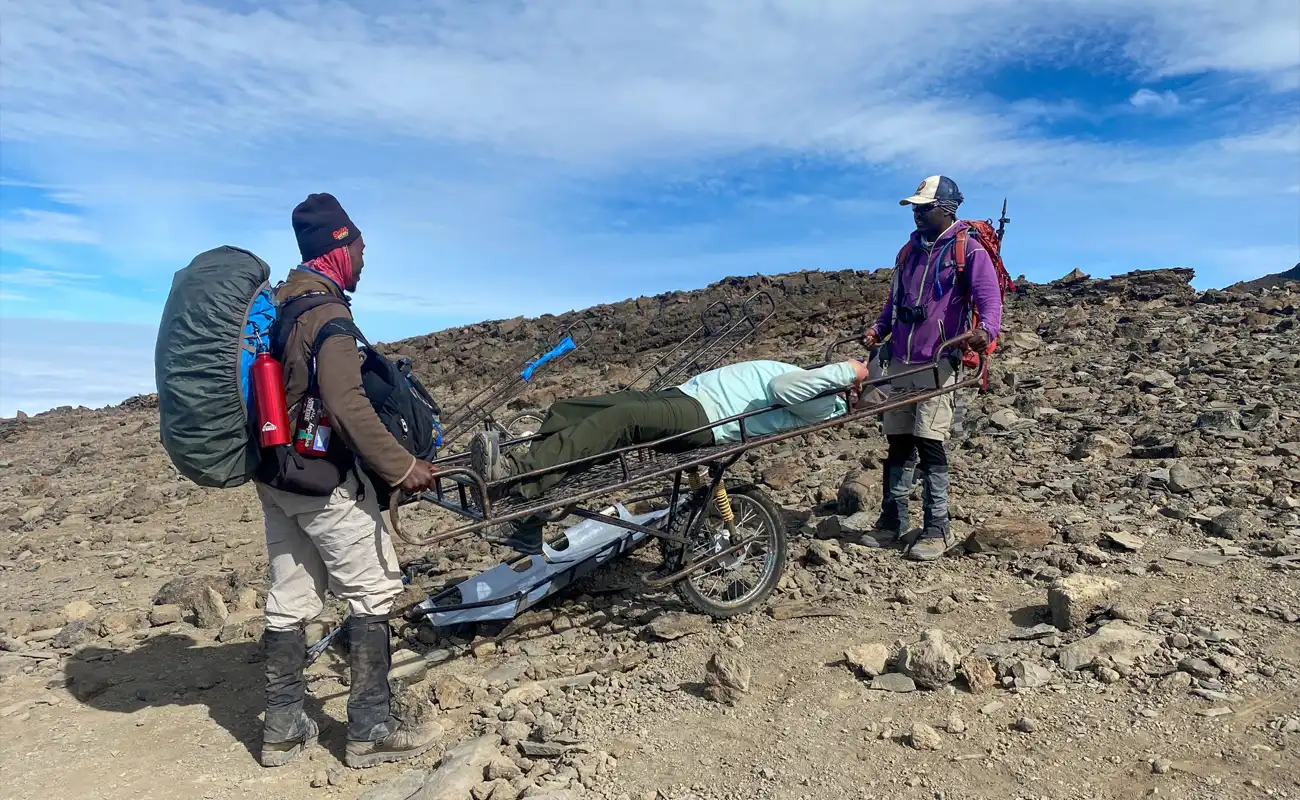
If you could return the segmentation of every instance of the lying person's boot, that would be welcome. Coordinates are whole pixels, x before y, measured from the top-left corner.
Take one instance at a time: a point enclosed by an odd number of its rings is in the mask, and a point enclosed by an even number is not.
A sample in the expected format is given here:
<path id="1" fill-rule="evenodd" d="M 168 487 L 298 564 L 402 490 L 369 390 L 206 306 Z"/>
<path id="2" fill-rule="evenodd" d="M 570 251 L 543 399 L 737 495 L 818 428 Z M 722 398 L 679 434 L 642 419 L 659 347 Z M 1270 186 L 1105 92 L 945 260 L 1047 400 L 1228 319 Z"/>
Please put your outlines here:
<path id="1" fill-rule="evenodd" d="M 365 768 L 388 762 L 407 760 L 419 756 L 431 748 L 440 739 L 441 729 L 436 726 L 415 726 L 391 715 L 391 690 L 387 678 L 391 667 L 390 634 L 387 618 L 350 616 L 346 622 L 351 648 L 349 655 L 350 677 L 347 735 L 344 757 L 345 765 L 354 768 Z"/>
<path id="2" fill-rule="evenodd" d="M 472 439 L 470 445 L 470 468 L 489 484 L 502 480 L 510 475 L 508 462 L 502 458 L 500 444 L 500 433 L 494 430 L 478 432 Z M 507 495 L 508 487 L 496 486 L 488 488 L 488 499 L 495 503 Z M 482 508 L 483 502 L 482 494 L 475 485 L 471 490 L 475 502 Z"/>
<path id="3" fill-rule="evenodd" d="M 265 649 L 266 701 L 260 763 L 266 767 L 283 766 L 293 761 L 302 750 L 320 734 L 317 724 L 306 715 L 303 709 L 306 686 L 303 675 L 306 653 L 306 633 L 300 628 L 288 630 L 266 630 L 263 635 Z"/>

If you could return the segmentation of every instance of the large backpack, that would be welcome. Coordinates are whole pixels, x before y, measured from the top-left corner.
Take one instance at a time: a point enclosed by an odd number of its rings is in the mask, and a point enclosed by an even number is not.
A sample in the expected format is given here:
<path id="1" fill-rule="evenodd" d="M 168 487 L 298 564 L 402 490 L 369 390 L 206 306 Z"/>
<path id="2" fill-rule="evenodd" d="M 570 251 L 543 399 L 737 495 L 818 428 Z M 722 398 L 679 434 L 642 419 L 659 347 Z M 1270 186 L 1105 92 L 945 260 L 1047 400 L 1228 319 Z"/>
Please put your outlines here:
<path id="1" fill-rule="evenodd" d="M 402 358 L 395 362 L 385 357 L 372 346 L 350 318 L 337 318 L 328 321 L 321 327 L 312 346 L 311 369 L 315 369 L 315 358 L 326 339 L 339 335 L 351 337 L 362 346 L 365 356 L 360 368 L 363 390 L 380 420 L 397 441 L 412 455 L 423 460 L 433 459 L 442 441 L 437 421 L 441 409 L 413 373 L 410 359 Z M 330 293 L 313 292 L 290 298 L 282 303 L 271 337 L 271 354 L 281 359 L 291 331 L 303 313 L 324 304 L 347 304 L 346 300 Z M 363 463 L 363 468 L 370 475 L 379 497 L 380 507 L 386 509 L 391 489 Z"/>
<path id="2" fill-rule="evenodd" d="M 265 348 L 276 311 L 269 284 L 270 269 L 266 263 L 250 251 L 226 245 L 197 255 L 188 266 L 176 272 L 161 316 L 155 348 L 155 378 L 158 394 L 161 442 L 179 473 L 201 486 L 224 488 L 239 486 L 254 477 L 260 462 L 258 439 L 253 422 L 250 369 L 258 349 Z"/>

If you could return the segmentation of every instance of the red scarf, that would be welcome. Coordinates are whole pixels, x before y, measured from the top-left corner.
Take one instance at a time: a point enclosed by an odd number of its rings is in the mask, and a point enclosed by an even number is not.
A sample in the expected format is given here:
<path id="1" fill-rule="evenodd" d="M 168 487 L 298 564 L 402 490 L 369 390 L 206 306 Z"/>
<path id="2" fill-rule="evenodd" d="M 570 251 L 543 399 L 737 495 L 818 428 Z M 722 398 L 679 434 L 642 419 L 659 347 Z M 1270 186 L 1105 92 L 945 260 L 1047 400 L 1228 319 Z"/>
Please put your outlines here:
<path id="1" fill-rule="evenodd" d="M 349 247 L 341 246 L 332 250 L 317 258 L 304 263 L 304 267 L 321 274 L 333 281 L 340 289 L 346 291 L 352 285 L 353 275 L 353 266 Z"/>

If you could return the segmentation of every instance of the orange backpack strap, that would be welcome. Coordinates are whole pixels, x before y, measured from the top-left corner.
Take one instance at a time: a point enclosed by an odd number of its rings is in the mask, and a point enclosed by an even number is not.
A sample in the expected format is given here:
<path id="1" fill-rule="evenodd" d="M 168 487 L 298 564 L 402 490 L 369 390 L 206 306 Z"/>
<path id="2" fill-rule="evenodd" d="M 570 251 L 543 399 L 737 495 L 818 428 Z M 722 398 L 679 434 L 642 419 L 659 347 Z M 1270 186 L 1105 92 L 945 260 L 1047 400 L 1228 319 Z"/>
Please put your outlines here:
<path id="1" fill-rule="evenodd" d="M 897 270 L 903 267 L 910 252 L 912 247 L 910 239 L 907 243 L 903 245 L 896 257 L 895 264 L 895 269 Z"/>

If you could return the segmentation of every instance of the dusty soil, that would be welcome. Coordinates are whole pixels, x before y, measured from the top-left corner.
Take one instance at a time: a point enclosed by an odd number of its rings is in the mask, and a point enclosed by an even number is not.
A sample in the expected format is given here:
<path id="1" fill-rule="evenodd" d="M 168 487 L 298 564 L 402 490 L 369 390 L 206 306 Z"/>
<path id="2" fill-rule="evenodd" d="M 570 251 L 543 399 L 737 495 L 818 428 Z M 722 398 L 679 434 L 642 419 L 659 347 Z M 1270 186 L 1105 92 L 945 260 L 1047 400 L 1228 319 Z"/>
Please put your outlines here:
<path id="1" fill-rule="evenodd" d="M 967 543 L 939 562 L 921 565 L 858 543 L 854 518 L 836 516 L 836 492 L 844 479 L 864 470 L 862 501 L 871 504 L 884 442 L 871 425 L 851 425 L 764 452 L 738 465 L 737 477 L 756 481 L 785 509 L 792 543 L 788 573 L 763 610 L 724 623 L 702 618 L 670 591 L 650 592 L 637 584 L 654 551 L 639 552 L 502 628 L 394 631 L 399 657 L 428 665 L 397 689 L 444 728 L 441 746 L 412 763 L 352 772 L 341 765 L 348 670 L 332 651 L 311 668 L 309 711 L 324 724 L 321 744 L 280 770 L 257 766 L 263 684 L 258 642 L 265 566 L 259 509 L 251 489 L 203 490 L 177 478 L 157 442 L 156 412 L 145 397 L 102 411 L 64 410 L 3 426 L 0 447 L 0 798 L 66 798 L 408 798 L 394 781 L 417 768 L 424 798 L 451 784 L 442 752 L 485 735 L 495 761 L 477 770 L 461 798 L 696 798 L 1300 798 L 1300 431 L 1300 347 L 1294 282 L 1252 293 L 1193 293 L 1183 272 L 1156 272 L 1099 281 L 1073 277 L 1013 297 L 990 393 L 974 397 L 963 435 L 952 444 L 954 521 Z M 766 285 L 789 293 L 782 322 L 738 356 L 816 360 L 821 347 L 868 311 L 844 306 L 845 278 L 815 285 L 805 276 L 775 276 L 669 298 L 687 309 Z M 619 340 L 550 377 L 540 394 L 579 393 L 614 385 L 652 354 Z M 436 568 L 410 595 L 488 567 L 502 556 L 482 542 L 458 542 L 430 553 L 398 545 L 404 561 L 427 556 Z M 438 340 L 508 350 L 487 328 L 442 333 L 392 346 L 424 358 Z M 883 663 L 860 669 L 845 661 L 871 644 Z M 863 275 L 865 298 L 884 281 Z M 1099 649 L 1112 636 L 1128 636 L 1125 646 Z M 718 656 L 736 673 L 718 679 Z"/>

